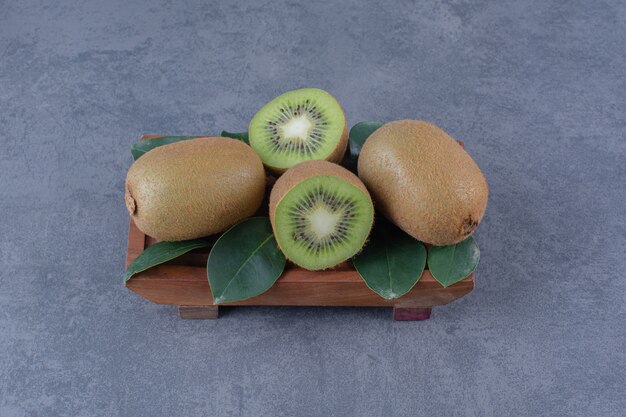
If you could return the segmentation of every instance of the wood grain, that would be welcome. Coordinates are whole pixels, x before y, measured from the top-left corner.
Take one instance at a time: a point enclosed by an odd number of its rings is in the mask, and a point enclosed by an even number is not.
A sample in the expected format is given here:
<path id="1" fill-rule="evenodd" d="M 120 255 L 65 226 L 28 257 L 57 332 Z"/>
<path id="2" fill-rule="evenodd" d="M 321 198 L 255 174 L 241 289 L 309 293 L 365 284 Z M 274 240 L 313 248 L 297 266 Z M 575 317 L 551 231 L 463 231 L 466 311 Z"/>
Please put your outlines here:
<path id="1" fill-rule="evenodd" d="M 474 274 L 447 288 L 440 285 L 427 269 L 412 290 L 400 298 L 392 300 L 385 300 L 367 287 L 350 262 L 345 262 L 332 269 L 323 271 L 310 271 L 288 264 L 283 274 L 272 288 L 259 296 L 225 305 L 250 306 L 326 306 L 397 307 L 397 320 L 415 320 L 427 318 L 424 310 L 401 310 L 424 308 L 446 304 L 471 292 L 474 287 Z M 171 304 L 181 306 L 181 317 L 186 318 L 212 314 L 202 309 L 214 306 L 206 273 L 206 262 L 210 248 L 195 250 L 176 259 L 138 274 L 126 282 L 126 288 L 157 304 Z M 144 234 L 130 221 L 128 240 L 127 266 L 147 247 L 155 243 L 154 239 Z M 143 136 L 141 140 L 159 136 L 159 135 Z"/>
<path id="2" fill-rule="evenodd" d="M 179 317 L 183 319 L 215 319 L 219 318 L 219 306 L 190 306 L 182 305 L 178 307 L 179 313 Z"/>

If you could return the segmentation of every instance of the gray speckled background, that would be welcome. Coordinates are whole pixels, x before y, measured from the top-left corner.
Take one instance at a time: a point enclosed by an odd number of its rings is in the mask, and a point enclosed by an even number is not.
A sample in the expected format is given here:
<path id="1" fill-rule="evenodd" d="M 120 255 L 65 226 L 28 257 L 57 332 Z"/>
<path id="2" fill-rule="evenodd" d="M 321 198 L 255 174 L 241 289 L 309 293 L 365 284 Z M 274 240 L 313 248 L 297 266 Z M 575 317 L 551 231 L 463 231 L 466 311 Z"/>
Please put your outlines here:
<path id="1" fill-rule="evenodd" d="M 409 416 L 626 416 L 626 282 L 626 6 L 621 1 L 450 1 L 414 4 L 408 1 L 232 2 L 234 1 L 0 1 L 0 416 Z M 385 309 L 239 308 L 217 321 L 182 321 L 173 307 L 152 305 L 121 286 L 128 219 L 123 202 L 123 181 L 131 160 L 128 146 L 143 133 L 212 134 L 224 129 L 242 130 L 260 105 L 285 90 L 316 85 L 333 93 L 345 107 L 350 124 L 371 119 L 419 118 L 433 121 L 462 141 L 486 173 L 491 189 L 489 211 L 476 236 L 482 251 L 475 292 L 455 303 L 435 310 L 427 322 L 393 322 Z"/>

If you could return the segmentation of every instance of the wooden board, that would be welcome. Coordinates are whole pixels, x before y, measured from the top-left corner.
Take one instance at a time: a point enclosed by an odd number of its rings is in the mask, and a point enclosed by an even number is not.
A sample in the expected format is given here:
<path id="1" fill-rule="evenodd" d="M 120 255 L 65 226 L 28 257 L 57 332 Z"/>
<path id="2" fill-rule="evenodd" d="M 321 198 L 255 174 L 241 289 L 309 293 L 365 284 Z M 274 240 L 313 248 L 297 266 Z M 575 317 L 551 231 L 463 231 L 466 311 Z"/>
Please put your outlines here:
<path id="1" fill-rule="evenodd" d="M 410 292 L 397 299 L 391 300 L 384 299 L 367 287 L 350 262 L 346 262 L 330 270 L 320 271 L 309 271 L 288 263 L 284 273 L 270 290 L 258 296 L 242 301 L 223 304 L 241 306 L 317 306 L 394 307 L 394 319 L 399 320 L 422 320 L 430 317 L 430 307 L 446 304 L 468 294 L 474 287 L 474 274 L 446 289 L 438 283 L 427 270 Z M 217 318 L 218 312 L 213 303 L 206 272 L 206 263 L 209 247 L 193 251 L 167 263 L 155 267 L 134 276 L 126 283 L 126 287 L 141 296 L 157 304 L 171 304 L 180 306 L 181 318 Z M 131 220 L 128 237 L 127 266 L 146 248 L 157 241 L 142 233 Z M 143 136 L 143 140 L 157 136 Z M 207 307 L 204 311 L 201 307 Z"/>

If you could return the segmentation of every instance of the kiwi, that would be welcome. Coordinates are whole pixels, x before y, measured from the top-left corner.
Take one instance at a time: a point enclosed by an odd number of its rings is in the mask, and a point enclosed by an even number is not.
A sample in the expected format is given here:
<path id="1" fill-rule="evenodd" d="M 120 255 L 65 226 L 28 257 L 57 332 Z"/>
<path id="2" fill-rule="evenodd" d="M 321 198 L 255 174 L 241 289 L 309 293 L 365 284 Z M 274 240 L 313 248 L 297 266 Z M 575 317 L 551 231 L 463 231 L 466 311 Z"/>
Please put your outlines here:
<path id="1" fill-rule="evenodd" d="M 390 220 L 407 233 L 420 241 L 436 245 L 448 245 L 457 243 L 469 237 L 475 230 L 482 219 L 486 209 L 488 197 L 488 185 L 479 167 L 458 142 L 436 126 L 423 121 L 401 120 L 388 123 L 376 130 L 367 140 L 362 148 L 358 163 L 358 174 L 368 188 L 377 204 L 377 208 Z"/>
<path id="2" fill-rule="evenodd" d="M 128 172 L 126 180 L 126 205 L 131 216 L 138 228 L 148 235 L 163 241 L 178 241 L 206 236 L 223 231 L 239 221 L 254 214 L 263 200 L 266 182 L 264 169 L 261 160 L 249 146 L 238 140 L 220 137 L 205 137 L 165 145 L 153 149 L 134 162 Z"/>
<path id="3" fill-rule="evenodd" d="M 259 110 L 252 120 L 249 127 L 249 140 L 252 147 L 259 155 L 267 168 L 273 172 L 279 174 L 301 162 L 311 160 L 327 160 L 333 162 L 340 162 L 346 150 L 348 139 L 348 132 L 344 112 L 337 100 L 327 92 L 314 88 L 305 88 L 287 92 L 272 100 Z"/>
<path id="4" fill-rule="evenodd" d="M 286 257 L 299 266 L 311 270 L 318 270 L 332 267 L 352 257 L 362 249 L 372 227 L 374 210 L 371 198 L 367 190 L 358 177 L 340 166 L 326 161 L 306 161 L 290 169 L 278 179 L 270 195 L 270 218 L 277 242 Z"/>

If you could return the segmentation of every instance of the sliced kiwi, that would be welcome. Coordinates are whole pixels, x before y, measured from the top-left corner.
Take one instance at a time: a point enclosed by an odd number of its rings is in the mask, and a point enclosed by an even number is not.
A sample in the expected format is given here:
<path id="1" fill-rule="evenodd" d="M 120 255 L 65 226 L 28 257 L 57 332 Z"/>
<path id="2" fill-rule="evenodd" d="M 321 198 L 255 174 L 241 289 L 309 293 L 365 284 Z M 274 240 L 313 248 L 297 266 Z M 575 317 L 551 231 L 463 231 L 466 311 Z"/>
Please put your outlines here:
<path id="1" fill-rule="evenodd" d="M 336 163 L 342 159 L 346 149 L 348 134 L 344 112 L 335 98 L 323 90 L 314 88 L 307 88 L 290 91 L 279 96 L 268 103 L 254 116 L 249 127 L 250 146 L 258 153 L 266 167 L 275 172 L 280 173 L 301 162 L 311 160 L 328 160 Z"/>
<path id="2" fill-rule="evenodd" d="M 276 239 L 285 256 L 298 265 L 310 270 L 318 270 L 332 267 L 352 257 L 361 250 L 372 227 L 374 211 L 372 201 L 366 189 L 357 177 L 342 167 L 326 161 L 303 162 L 281 176 L 274 187 L 270 199 L 270 216 Z"/>

